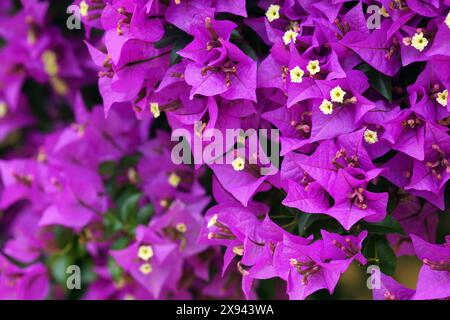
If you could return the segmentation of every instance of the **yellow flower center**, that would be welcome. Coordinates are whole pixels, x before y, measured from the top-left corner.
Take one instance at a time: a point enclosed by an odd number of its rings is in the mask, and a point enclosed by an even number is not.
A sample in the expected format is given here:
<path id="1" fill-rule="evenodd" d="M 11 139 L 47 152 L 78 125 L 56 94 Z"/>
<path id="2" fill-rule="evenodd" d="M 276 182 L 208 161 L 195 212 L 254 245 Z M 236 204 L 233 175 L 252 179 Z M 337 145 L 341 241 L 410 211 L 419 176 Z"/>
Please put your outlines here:
<path id="1" fill-rule="evenodd" d="M 381 10 L 380 8 L 379 12 L 383 17 L 388 18 L 390 16 L 385 7 L 381 7 Z"/>
<path id="2" fill-rule="evenodd" d="M 175 173 L 172 173 L 169 175 L 168 182 L 171 186 L 176 188 L 179 184 L 181 182 L 181 178 Z"/>
<path id="3" fill-rule="evenodd" d="M 65 81 L 59 77 L 57 76 L 53 76 L 50 78 L 50 82 L 54 90 L 57 94 L 62 96 L 67 94 L 69 90 L 69 89 Z"/>
<path id="4" fill-rule="evenodd" d="M 209 220 L 207 226 L 207 228 L 211 228 L 212 227 L 217 223 L 218 215 L 216 214 L 212 216 Z"/>
<path id="5" fill-rule="evenodd" d="M 159 203 L 161 207 L 166 208 L 169 206 L 169 201 L 166 199 L 161 199 Z"/>
<path id="6" fill-rule="evenodd" d="M 187 227 L 186 224 L 182 223 L 178 223 L 176 226 L 176 230 L 182 233 L 185 233 L 187 231 Z"/>
<path id="7" fill-rule="evenodd" d="M 28 30 L 27 37 L 27 42 L 31 45 L 35 44 L 37 39 L 36 33 L 32 28 Z"/>
<path id="8" fill-rule="evenodd" d="M 413 37 L 411 41 L 411 45 L 416 49 L 421 52 L 423 51 L 428 44 L 428 40 L 424 37 L 423 32 L 419 32 L 421 33 L 416 33 Z"/>
<path id="9" fill-rule="evenodd" d="M 330 91 L 331 101 L 334 102 L 343 103 L 344 99 L 344 97 L 346 93 L 340 86 L 337 86 Z"/>
<path id="10" fill-rule="evenodd" d="M 440 104 L 445 107 L 447 106 L 448 96 L 448 91 L 446 88 L 444 91 L 437 94 L 437 96 L 436 101 Z"/>
<path id="11" fill-rule="evenodd" d="M 364 133 L 364 139 L 367 143 L 372 144 L 376 143 L 378 140 L 377 133 L 378 132 L 367 129 Z"/>
<path id="12" fill-rule="evenodd" d="M 244 252 L 244 248 L 241 246 L 236 246 L 232 248 L 233 253 L 234 253 L 239 256 L 243 256 Z"/>
<path id="13" fill-rule="evenodd" d="M 325 99 L 324 99 L 319 107 L 323 114 L 328 115 L 332 114 L 333 110 L 333 105 L 329 100 Z"/>
<path id="14" fill-rule="evenodd" d="M 137 171 L 133 168 L 129 168 L 127 174 L 128 180 L 132 183 L 134 184 L 138 182 L 139 177 Z"/>
<path id="15" fill-rule="evenodd" d="M 298 33 L 292 30 L 288 30 L 284 33 L 283 38 L 284 44 L 287 45 L 292 42 L 294 43 L 296 42 L 296 38 L 298 35 Z"/>
<path id="16" fill-rule="evenodd" d="M 2 119 L 7 115 L 8 111 L 8 106 L 5 101 L 0 101 L 0 119 Z"/>
<path id="17" fill-rule="evenodd" d="M 150 105 L 150 110 L 154 118 L 158 118 L 160 115 L 159 103 L 155 102 L 151 102 Z"/>
<path id="18" fill-rule="evenodd" d="M 89 6 L 85 1 L 81 1 L 80 6 L 80 12 L 81 16 L 86 17 L 88 14 Z"/>
<path id="19" fill-rule="evenodd" d="M 138 257 L 144 261 L 148 261 L 152 258 L 154 254 L 153 249 L 150 245 L 141 245 L 138 249 Z"/>
<path id="20" fill-rule="evenodd" d="M 450 27 L 450 11 L 449 11 L 446 17 L 445 22 L 449 29 Z"/>
<path id="21" fill-rule="evenodd" d="M 266 12 L 266 16 L 270 23 L 271 22 L 275 20 L 280 18 L 279 11 L 281 6 L 272 4 L 273 5 L 270 5 Z"/>
<path id="22" fill-rule="evenodd" d="M 50 50 L 45 50 L 47 51 L 44 51 L 41 57 L 42 63 L 43 63 L 45 72 L 50 76 L 55 76 L 58 74 L 59 70 L 59 66 L 57 62 L 57 56 L 55 52 Z"/>
<path id="23" fill-rule="evenodd" d="M 298 260 L 294 258 L 290 258 L 289 261 L 291 266 L 295 267 L 298 263 Z"/>
<path id="24" fill-rule="evenodd" d="M 71 129 L 75 131 L 79 137 L 83 137 L 85 133 L 85 125 L 81 124 L 74 123 L 71 125 Z"/>
<path id="25" fill-rule="evenodd" d="M 245 163 L 244 159 L 240 157 L 238 157 L 232 161 L 232 166 L 235 171 L 242 171 L 244 169 Z"/>
<path id="26" fill-rule="evenodd" d="M 139 269 L 142 274 L 147 275 L 152 272 L 152 267 L 150 263 L 145 263 L 141 265 Z"/>
<path id="27" fill-rule="evenodd" d="M 38 153 L 36 157 L 36 160 L 39 162 L 46 162 L 47 160 L 47 156 L 44 148 L 40 148 Z"/>
<path id="28" fill-rule="evenodd" d="M 314 75 L 321 71 L 319 64 L 319 61 L 317 60 L 312 60 L 314 61 L 309 61 L 307 68 L 308 72 L 312 75 Z"/>
<path id="29" fill-rule="evenodd" d="M 296 67 L 290 70 L 290 76 L 291 82 L 296 83 L 300 83 L 302 82 L 302 78 L 304 74 L 304 71 L 298 66 L 296 66 Z"/>

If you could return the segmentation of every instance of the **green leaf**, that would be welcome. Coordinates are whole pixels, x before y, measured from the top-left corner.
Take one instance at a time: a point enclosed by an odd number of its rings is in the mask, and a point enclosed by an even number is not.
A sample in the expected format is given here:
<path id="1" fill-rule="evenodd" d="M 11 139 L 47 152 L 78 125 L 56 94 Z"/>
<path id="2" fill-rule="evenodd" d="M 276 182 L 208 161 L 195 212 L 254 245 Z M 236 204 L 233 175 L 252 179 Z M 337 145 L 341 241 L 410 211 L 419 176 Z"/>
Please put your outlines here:
<path id="1" fill-rule="evenodd" d="M 230 39 L 233 43 L 235 41 L 239 41 L 243 40 L 243 38 L 241 34 L 235 29 L 231 31 Z"/>
<path id="2" fill-rule="evenodd" d="M 257 289 L 258 297 L 263 300 L 271 300 L 275 298 L 276 290 L 276 279 L 274 278 L 270 278 L 272 279 L 268 279 L 260 280 Z"/>
<path id="3" fill-rule="evenodd" d="M 164 27 L 165 32 L 163 36 L 159 41 L 154 44 L 155 48 L 159 49 L 164 48 L 172 44 L 176 39 L 176 38 L 180 36 L 180 32 L 183 32 L 172 25 L 168 24 L 167 23 Z"/>
<path id="4" fill-rule="evenodd" d="M 119 210 L 119 215 L 121 220 L 125 223 L 133 223 L 136 221 L 136 217 L 138 212 L 138 203 L 141 197 L 141 193 L 137 193 L 130 196 L 124 201 Z"/>
<path id="5" fill-rule="evenodd" d="M 383 221 L 376 223 L 365 223 L 363 224 L 363 228 L 367 230 L 369 233 L 381 235 L 396 233 L 397 234 L 404 234 L 404 232 L 401 226 L 398 221 L 392 218 L 392 216 L 388 215 L 387 215 L 385 219 Z"/>
<path id="6" fill-rule="evenodd" d="M 253 60 L 256 61 L 258 60 L 257 55 L 253 48 L 245 41 L 243 36 L 235 29 L 236 30 L 233 30 L 230 37 L 230 41 L 237 46 L 248 56 Z"/>
<path id="7" fill-rule="evenodd" d="M 73 234 L 70 229 L 60 226 L 56 226 L 53 228 L 53 232 L 55 239 L 55 240 L 59 248 L 63 247 L 69 242 L 73 239 Z"/>
<path id="8" fill-rule="evenodd" d="M 258 60 L 257 55 L 253 48 L 249 45 L 245 43 L 238 43 L 237 46 L 248 56 L 253 60 L 256 61 Z"/>
<path id="9" fill-rule="evenodd" d="M 152 204 L 148 204 L 139 209 L 139 210 L 137 214 L 137 224 L 146 224 L 149 222 L 150 218 L 154 213 L 154 208 Z"/>
<path id="10" fill-rule="evenodd" d="M 120 250 L 125 248 L 129 245 L 130 241 L 129 237 L 125 236 L 118 238 L 111 246 L 111 249 L 114 250 Z"/>
<path id="11" fill-rule="evenodd" d="M 335 219 L 325 215 L 321 214 L 312 214 L 312 216 L 309 220 L 306 229 L 306 233 L 302 236 L 307 236 L 314 235 L 314 238 L 321 237 L 321 230 L 326 230 L 333 233 L 342 234 L 347 232 Z"/>
<path id="12" fill-rule="evenodd" d="M 384 236 L 374 235 L 369 235 L 364 242 L 363 247 L 363 254 L 368 260 L 368 265 L 372 265 L 375 264 L 379 266 L 382 272 L 388 275 L 392 275 L 395 271 L 397 262 L 395 254 L 386 238 Z"/>
<path id="13" fill-rule="evenodd" d="M 378 91 L 383 96 L 390 101 L 392 101 L 392 82 L 390 77 L 383 74 L 378 71 L 369 65 L 365 63 L 355 67 L 359 70 L 364 72 L 367 76 L 372 87 Z"/>
<path id="14" fill-rule="evenodd" d="M 179 62 L 181 57 L 176 53 L 180 50 L 183 49 L 186 45 L 192 41 L 193 37 L 181 30 L 170 24 L 166 24 L 164 27 L 165 31 L 164 35 L 160 41 L 156 42 L 154 46 L 159 49 L 167 47 L 172 45 L 172 48 L 170 56 L 170 64 L 173 65 Z"/>
<path id="15" fill-rule="evenodd" d="M 117 281 L 121 278 L 123 273 L 123 269 L 118 265 L 112 257 L 109 257 L 108 260 L 108 269 L 112 277 L 115 281 Z"/>
<path id="16" fill-rule="evenodd" d="M 68 274 L 66 273 L 67 267 L 74 264 L 75 260 L 71 255 L 67 254 L 57 254 L 52 256 L 51 256 L 48 261 L 50 271 L 53 277 L 57 283 L 61 284 L 65 287 Z"/>
<path id="17" fill-rule="evenodd" d="M 123 168 L 128 168 L 136 166 L 140 158 L 140 155 L 138 154 L 134 154 L 132 155 L 128 155 L 123 157 L 120 161 L 120 167 Z"/>
<path id="18" fill-rule="evenodd" d="M 173 45 L 170 58 L 170 64 L 173 65 L 179 62 L 181 59 L 177 52 L 181 50 L 188 44 L 192 41 L 191 40 L 190 38 L 180 37 L 178 38 L 177 38 Z"/>
<path id="19" fill-rule="evenodd" d="M 101 163 L 99 167 L 99 173 L 102 175 L 109 177 L 113 176 L 116 170 L 116 162 L 112 161 L 108 161 Z"/>
<path id="20" fill-rule="evenodd" d="M 388 275 L 393 275 L 395 271 L 397 262 L 396 256 L 389 243 L 385 237 L 377 237 L 376 242 L 376 248 L 380 261 L 380 268 L 382 272 Z"/>
<path id="21" fill-rule="evenodd" d="M 105 229 L 105 236 L 108 237 L 112 236 L 114 233 L 122 229 L 123 225 L 121 221 L 117 218 L 116 214 L 112 211 L 108 211 L 104 216 L 103 218 L 103 222 Z"/>
<path id="22" fill-rule="evenodd" d="M 97 278 L 97 274 L 93 271 L 94 264 L 91 258 L 86 260 L 84 260 L 81 266 L 81 270 L 83 270 L 82 277 L 82 283 L 88 284 L 92 282 Z"/>
<path id="23" fill-rule="evenodd" d="M 369 260 L 368 263 L 369 265 L 374 263 L 379 264 L 379 260 L 376 253 L 375 244 L 375 237 L 370 235 L 364 240 L 363 245 L 362 254 Z"/>
<path id="24" fill-rule="evenodd" d="M 305 235 L 307 230 L 314 222 L 320 218 L 320 216 L 318 215 L 305 213 L 301 213 L 298 220 L 298 230 L 299 236 L 303 236 Z"/>

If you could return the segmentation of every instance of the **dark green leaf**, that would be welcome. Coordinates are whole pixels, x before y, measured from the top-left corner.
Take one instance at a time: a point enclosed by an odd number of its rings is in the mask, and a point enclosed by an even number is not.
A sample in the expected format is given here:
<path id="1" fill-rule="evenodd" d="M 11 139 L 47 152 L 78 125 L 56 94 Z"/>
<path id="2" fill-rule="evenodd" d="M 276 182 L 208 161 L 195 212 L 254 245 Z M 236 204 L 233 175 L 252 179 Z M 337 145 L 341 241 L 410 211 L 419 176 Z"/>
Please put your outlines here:
<path id="1" fill-rule="evenodd" d="M 236 45 L 248 56 L 253 60 L 256 61 L 258 60 L 256 53 L 251 46 L 245 43 L 240 43 Z"/>
<path id="2" fill-rule="evenodd" d="M 363 247 L 363 254 L 368 260 L 368 265 L 372 265 L 375 264 L 379 266 L 382 272 L 388 275 L 392 275 L 395 271 L 397 262 L 395 254 L 386 238 L 384 236 L 374 235 L 369 235 L 364 242 Z"/>
<path id="3" fill-rule="evenodd" d="M 161 49 L 172 45 L 172 49 L 170 57 L 170 64 L 172 65 L 178 63 L 181 57 L 176 53 L 180 50 L 184 48 L 187 44 L 191 42 L 193 38 L 188 34 L 172 25 L 168 24 L 164 25 L 165 33 L 163 37 L 160 41 L 155 43 L 155 47 Z"/>
<path id="4" fill-rule="evenodd" d="M 52 275 L 56 282 L 63 285 L 65 287 L 68 274 L 66 273 L 67 267 L 73 264 L 74 264 L 75 258 L 68 254 L 56 254 L 49 258 L 48 262 L 50 271 Z"/>
<path id="5" fill-rule="evenodd" d="M 374 263 L 378 264 L 379 262 L 378 258 L 376 257 L 375 240 L 375 236 L 370 235 L 364 240 L 363 245 L 362 254 L 369 260 L 368 263 L 369 265 Z"/>
<path id="6" fill-rule="evenodd" d="M 72 230 L 61 226 L 55 226 L 53 230 L 54 235 L 57 246 L 61 249 L 66 248 L 69 243 L 73 242 L 76 236 L 75 235 Z"/>
<path id="7" fill-rule="evenodd" d="M 112 250 L 120 250 L 125 248 L 129 245 L 130 241 L 129 237 L 125 236 L 124 236 L 122 237 L 121 237 L 114 242 L 111 247 Z"/>
<path id="8" fill-rule="evenodd" d="M 377 237 L 376 242 L 376 250 L 377 250 L 380 261 L 380 268 L 382 272 L 388 275 L 393 275 L 394 271 L 395 272 L 397 260 L 396 262 L 396 256 L 388 242 L 385 237 Z"/>
<path id="9" fill-rule="evenodd" d="M 326 230 L 333 233 L 341 234 L 345 233 L 345 230 L 335 219 L 325 215 L 319 214 L 314 214 L 310 219 L 307 226 L 305 236 L 314 235 L 315 238 L 321 237 L 321 230 Z"/>
<path id="10" fill-rule="evenodd" d="M 190 38 L 179 37 L 181 38 L 177 38 L 173 45 L 171 53 L 170 62 L 171 65 L 173 65 L 179 62 L 181 59 L 177 52 L 181 50 L 188 44 L 192 41 L 191 40 Z"/>
<path id="11" fill-rule="evenodd" d="M 154 44 L 155 48 L 161 49 L 166 47 L 170 45 L 179 37 L 183 34 L 182 31 L 172 25 L 168 24 L 167 23 L 164 27 L 165 32 L 161 40 L 160 40 Z"/>
<path id="12" fill-rule="evenodd" d="M 307 230 L 311 225 L 313 222 L 320 218 L 320 216 L 318 215 L 305 213 L 301 213 L 298 220 L 298 228 L 299 236 L 303 236 L 305 235 Z"/>
<path id="13" fill-rule="evenodd" d="M 273 278 L 272 279 L 268 279 L 262 280 L 259 281 L 259 285 L 257 289 L 258 296 L 260 299 L 267 300 L 271 300 L 275 298 L 276 288 L 276 280 L 277 279 Z"/>
<path id="14" fill-rule="evenodd" d="M 112 277 L 115 281 L 117 281 L 121 278 L 123 273 L 123 269 L 118 265 L 112 257 L 109 257 L 108 260 L 108 269 Z"/>
<path id="15" fill-rule="evenodd" d="M 130 196 L 124 201 L 119 210 L 120 218 L 124 223 L 131 222 L 135 222 L 138 211 L 138 203 L 141 197 L 141 193 L 137 193 Z"/>
<path id="16" fill-rule="evenodd" d="M 122 229 L 123 228 L 123 224 L 122 223 L 117 217 L 113 211 L 109 211 L 104 215 L 103 219 L 103 223 L 105 228 L 105 236 L 108 237 L 112 236 L 114 233 Z"/>
<path id="17" fill-rule="evenodd" d="M 391 78 L 381 73 L 369 65 L 364 63 L 359 65 L 356 69 L 363 71 L 367 76 L 372 87 L 375 89 L 387 99 L 392 102 L 392 83 Z"/>
<path id="18" fill-rule="evenodd" d="M 233 29 L 230 38 L 232 42 L 239 41 L 243 40 L 243 38 L 241 34 L 235 29 Z"/>
<path id="19" fill-rule="evenodd" d="M 154 213 L 154 209 L 152 205 L 150 204 L 148 204 L 139 209 L 137 216 L 137 224 L 147 224 L 150 218 Z"/>
<path id="20" fill-rule="evenodd" d="M 96 274 L 93 270 L 93 261 L 90 259 L 86 259 L 81 262 L 80 269 L 82 270 L 81 275 L 81 281 L 84 286 L 90 283 L 96 279 Z"/>
<path id="21" fill-rule="evenodd" d="M 382 235 L 395 233 L 400 234 L 404 234 L 404 232 L 398 221 L 397 221 L 391 217 L 393 216 L 388 215 L 383 221 L 376 223 L 364 223 L 363 225 L 363 229 L 365 229 L 370 233 Z"/>
<path id="22" fill-rule="evenodd" d="M 120 161 L 120 167 L 123 168 L 127 168 L 134 167 L 138 162 L 140 158 L 140 155 L 136 154 L 132 154 L 134 155 L 130 155 L 123 157 Z"/>
<path id="23" fill-rule="evenodd" d="M 99 167 L 99 173 L 102 175 L 110 177 L 113 176 L 116 170 L 116 163 L 113 161 L 108 161 L 101 163 Z"/>

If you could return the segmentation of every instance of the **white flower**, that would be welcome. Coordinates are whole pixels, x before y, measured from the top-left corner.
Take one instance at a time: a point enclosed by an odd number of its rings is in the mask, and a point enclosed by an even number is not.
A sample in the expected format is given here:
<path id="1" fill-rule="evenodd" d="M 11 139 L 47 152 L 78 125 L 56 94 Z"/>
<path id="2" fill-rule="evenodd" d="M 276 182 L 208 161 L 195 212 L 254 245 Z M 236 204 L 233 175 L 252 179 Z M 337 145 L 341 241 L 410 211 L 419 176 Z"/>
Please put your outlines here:
<path id="1" fill-rule="evenodd" d="M 332 114 L 333 112 L 333 105 L 329 100 L 325 99 L 324 99 L 319 107 L 323 114 L 328 115 Z"/>
<path id="2" fill-rule="evenodd" d="M 284 33 L 283 38 L 285 45 L 287 45 L 292 42 L 294 43 L 296 42 L 296 38 L 298 35 L 298 33 L 292 30 L 288 30 Z"/>
<path id="3" fill-rule="evenodd" d="M 378 132 L 367 129 L 364 133 L 364 139 L 367 143 L 372 144 L 378 142 L 378 138 L 377 133 Z"/>
<path id="4" fill-rule="evenodd" d="M 330 93 L 331 101 L 334 102 L 343 103 L 344 99 L 344 97 L 346 93 L 340 86 L 337 86 L 331 90 Z"/>
<path id="5" fill-rule="evenodd" d="M 428 40 L 424 37 L 423 32 L 419 32 L 421 33 L 416 33 L 413 37 L 411 43 L 412 46 L 419 51 L 422 52 L 428 44 Z"/>
<path id="6" fill-rule="evenodd" d="M 275 20 L 280 18 L 279 11 L 281 6 L 272 4 L 273 5 L 270 5 L 266 12 L 266 16 L 270 23 L 271 22 Z"/>
<path id="7" fill-rule="evenodd" d="M 304 74 L 304 71 L 298 66 L 296 66 L 296 67 L 290 70 L 290 76 L 291 82 L 296 83 L 300 83 L 302 82 L 302 78 Z"/>
<path id="8" fill-rule="evenodd" d="M 317 74 L 321 70 L 319 65 L 319 61 L 317 60 L 312 60 L 314 61 L 309 61 L 307 68 L 308 72 L 312 75 Z"/>
<path id="9" fill-rule="evenodd" d="M 242 171 L 244 168 L 245 164 L 245 160 L 241 157 L 238 157 L 232 161 L 232 166 L 235 171 Z"/>

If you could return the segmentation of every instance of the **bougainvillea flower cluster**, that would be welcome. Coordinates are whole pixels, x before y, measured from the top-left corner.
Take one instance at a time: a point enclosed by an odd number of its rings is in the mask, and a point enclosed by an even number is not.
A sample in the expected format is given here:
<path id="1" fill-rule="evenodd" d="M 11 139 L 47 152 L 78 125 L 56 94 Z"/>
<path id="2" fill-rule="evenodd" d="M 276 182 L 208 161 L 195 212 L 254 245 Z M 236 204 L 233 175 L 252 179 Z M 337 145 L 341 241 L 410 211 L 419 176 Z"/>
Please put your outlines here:
<path id="1" fill-rule="evenodd" d="M 236 0 L 78 0 L 74 1 L 2 0 L 0 10 L 0 299 L 301 299 L 338 296 L 359 282 L 374 300 L 450 299 L 450 148 L 448 91 L 450 87 L 450 1 L 402 0 Z M 171 135 L 179 129 L 188 134 L 187 147 L 192 150 L 200 137 L 204 147 L 209 131 L 239 130 L 245 133 L 214 159 L 231 155 L 232 162 L 175 163 L 172 153 L 178 142 Z M 266 175 L 267 154 L 252 153 L 247 144 L 255 138 L 244 132 L 276 129 L 280 137 L 266 137 L 279 153 L 279 166 Z M 413 281 L 404 282 L 406 270 L 400 263 L 407 255 L 417 268 Z M 76 280 L 70 270 L 76 270 L 81 278 Z M 361 277 L 348 277 L 356 271 Z"/>

